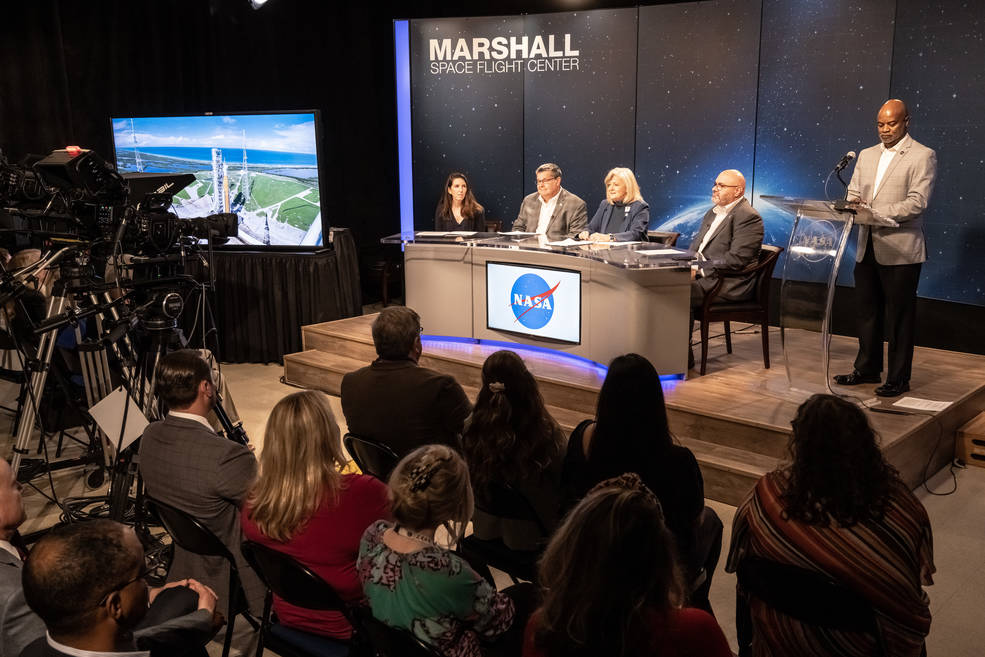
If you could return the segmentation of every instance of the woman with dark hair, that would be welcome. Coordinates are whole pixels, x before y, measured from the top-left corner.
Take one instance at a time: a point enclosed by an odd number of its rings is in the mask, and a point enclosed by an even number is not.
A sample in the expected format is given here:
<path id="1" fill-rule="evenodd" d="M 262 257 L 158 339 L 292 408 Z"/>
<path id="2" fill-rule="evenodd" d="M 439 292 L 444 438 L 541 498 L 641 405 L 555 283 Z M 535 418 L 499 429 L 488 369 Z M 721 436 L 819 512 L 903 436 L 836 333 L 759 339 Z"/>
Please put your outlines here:
<path id="1" fill-rule="evenodd" d="M 435 231 L 462 231 L 481 232 L 485 230 L 485 219 L 484 208 L 476 201 L 467 178 L 462 172 L 452 172 L 447 178 L 445 188 L 439 199 L 435 213 Z"/>
<path id="2" fill-rule="evenodd" d="M 931 623 L 928 597 L 921 585 L 933 584 L 932 533 L 926 511 L 882 454 L 865 414 L 854 404 L 831 395 L 815 395 L 801 405 L 792 423 L 793 432 L 789 447 L 792 463 L 762 477 L 734 516 L 731 547 L 726 570 L 734 573 L 744 558 L 754 556 L 817 571 L 863 595 L 874 607 L 889 656 L 919 656 Z M 874 638 L 865 634 L 837 632 L 808 625 L 774 611 L 752 597 L 747 602 L 739 590 L 739 610 L 745 608 L 752 623 L 752 637 L 740 637 L 740 655 L 874 655 Z"/>
<path id="3" fill-rule="evenodd" d="M 665 525 L 659 501 L 634 473 L 599 483 L 567 516 L 551 540 L 541 560 L 539 580 L 543 588 L 543 603 L 531 618 L 526 628 L 523 657 L 576 657 L 602 655 L 613 657 L 682 656 L 731 657 L 732 653 L 722 631 L 713 617 L 703 610 L 681 607 L 684 593 L 677 566 L 673 539 Z"/>
<path id="4" fill-rule="evenodd" d="M 557 423 L 548 413 L 535 379 L 515 351 L 501 350 L 487 357 L 482 369 L 482 383 L 470 422 L 463 435 L 463 448 L 479 507 L 489 492 L 490 483 L 505 483 L 512 486 L 528 499 L 548 533 L 557 525 L 561 498 L 561 468 L 563 461 L 564 434 Z M 510 549 L 528 551 L 538 549 L 544 539 L 535 523 L 494 517 L 477 508 L 473 520 L 473 533 L 482 540 L 501 539 Z"/>
<path id="5" fill-rule="evenodd" d="M 703 478 L 693 453 L 685 447 L 675 444 L 669 428 L 660 379 L 653 365 L 643 356 L 632 353 L 613 359 L 599 394 L 595 419 L 582 421 L 570 436 L 564 470 L 566 485 L 575 500 L 598 482 L 628 472 L 636 472 L 660 500 L 667 526 L 674 535 L 689 587 L 691 604 L 711 611 L 707 596 L 721 549 L 722 524 L 716 513 L 704 505 Z"/>

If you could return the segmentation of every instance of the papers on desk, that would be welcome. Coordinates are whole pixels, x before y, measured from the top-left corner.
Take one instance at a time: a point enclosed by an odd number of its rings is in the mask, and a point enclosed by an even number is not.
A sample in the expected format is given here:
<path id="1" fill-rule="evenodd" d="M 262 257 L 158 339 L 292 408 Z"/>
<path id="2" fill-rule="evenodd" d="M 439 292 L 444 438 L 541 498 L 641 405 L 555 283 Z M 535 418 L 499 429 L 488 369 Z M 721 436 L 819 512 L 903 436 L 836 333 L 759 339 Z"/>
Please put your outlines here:
<path id="1" fill-rule="evenodd" d="M 674 255 L 683 254 L 683 252 L 676 249 L 668 248 L 666 249 L 649 249 L 639 250 L 635 253 L 645 256 L 670 255 Z"/>
<path id="2" fill-rule="evenodd" d="M 912 397 L 904 397 L 896 402 L 892 405 L 896 407 L 921 411 L 933 412 L 934 413 L 942 411 L 952 404 L 952 402 L 942 401 L 937 401 Z"/>
<path id="3" fill-rule="evenodd" d="M 500 232 L 499 235 L 516 236 L 530 236 L 537 234 L 533 232 L 517 231 L 508 231 L 506 232 Z"/>
<path id="4" fill-rule="evenodd" d="M 418 231 L 416 234 L 417 237 L 433 237 L 456 236 L 468 237 L 476 235 L 476 231 Z"/>
<path id="5" fill-rule="evenodd" d="M 587 242 L 569 238 L 565 238 L 567 239 L 556 241 L 550 241 L 546 243 L 549 246 L 574 246 L 584 244 Z"/>
<path id="6" fill-rule="evenodd" d="M 580 240 L 572 238 L 568 238 L 564 240 L 547 242 L 548 246 L 582 246 L 586 245 L 599 246 L 606 246 L 610 247 L 617 246 L 625 246 L 641 243 L 636 241 L 628 241 L 590 240 Z"/>

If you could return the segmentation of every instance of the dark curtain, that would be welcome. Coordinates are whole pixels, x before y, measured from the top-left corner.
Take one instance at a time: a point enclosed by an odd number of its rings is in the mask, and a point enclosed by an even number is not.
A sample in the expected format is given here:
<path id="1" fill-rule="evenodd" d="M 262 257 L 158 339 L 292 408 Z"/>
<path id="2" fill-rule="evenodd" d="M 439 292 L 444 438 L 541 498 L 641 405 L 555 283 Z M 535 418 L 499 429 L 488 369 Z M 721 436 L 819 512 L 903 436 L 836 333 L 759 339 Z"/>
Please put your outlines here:
<path id="1" fill-rule="evenodd" d="M 216 252 L 213 259 L 216 276 L 214 315 L 219 331 L 219 356 L 225 362 L 281 362 L 284 354 L 301 351 L 301 327 L 360 314 L 361 304 L 355 246 L 350 230 L 333 230 L 332 247 L 311 253 L 246 252 L 242 253 Z"/>

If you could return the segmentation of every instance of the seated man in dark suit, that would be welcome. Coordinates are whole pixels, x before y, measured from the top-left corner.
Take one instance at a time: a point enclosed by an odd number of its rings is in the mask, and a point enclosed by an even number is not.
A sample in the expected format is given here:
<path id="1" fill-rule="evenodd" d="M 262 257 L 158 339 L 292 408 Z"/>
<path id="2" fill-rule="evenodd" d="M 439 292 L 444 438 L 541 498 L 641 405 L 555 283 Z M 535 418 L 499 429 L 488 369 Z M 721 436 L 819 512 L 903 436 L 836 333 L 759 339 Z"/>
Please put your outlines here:
<path id="1" fill-rule="evenodd" d="M 688 250 L 697 256 L 698 261 L 693 270 L 694 279 L 691 285 L 691 309 L 700 308 L 706 294 L 718 281 L 717 272 L 723 270 L 738 270 L 758 261 L 764 234 L 764 224 L 759 214 L 744 197 L 746 181 L 742 173 L 734 169 L 721 172 L 716 179 L 712 189 L 712 201 L 714 205 L 704 216 L 699 230 Z M 755 293 L 755 274 L 744 277 L 726 279 L 716 298 L 722 301 L 738 301 L 752 297 Z M 693 354 L 689 352 L 689 369 L 694 365 Z"/>
<path id="2" fill-rule="evenodd" d="M 142 619 L 152 613 L 165 594 L 149 590 L 144 579 L 147 573 L 142 545 L 132 528 L 110 520 L 100 519 L 59 526 L 48 533 L 36 544 L 23 568 L 23 598 L 43 624 L 40 634 L 21 653 L 22 657 L 48 657 L 66 655 L 111 655 L 119 653 L 170 656 L 205 654 L 204 645 L 216 632 L 212 622 L 215 594 L 196 582 L 192 590 L 197 592 L 196 611 L 184 617 L 156 626 L 152 634 L 139 630 Z"/>
<path id="3" fill-rule="evenodd" d="M 383 309 L 372 325 L 372 334 L 378 358 L 371 365 L 345 375 L 341 384 L 341 403 L 350 433 L 384 443 L 401 456 L 424 444 L 441 443 L 460 449 L 460 435 L 472 407 L 460 385 L 453 378 L 417 365 L 422 352 L 420 318 L 414 310 L 402 306 L 392 306 Z"/>
<path id="4" fill-rule="evenodd" d="M 160 360 L 156 374 L 156 392 L 169 409 L 167 417 L 147 427 L 141 439 L 139 454 L 141 472 L 148 496 L 184 511 L 203 522 L 226 546 L 235 558 L 250 610 L 257 616 L 262 613 L 265 588 L 239 551 L 242 538 L 239 516 L 239 509 L 256 474 L 257 460 L 250 448 L 217 435 L 206 419 L 215 402 L 215 388 L 210 367 L 197 351 L 182 350 L 170 353 Z M 191 577 L 213 588 L 219 594 L 221 610 L 227 608 L 229 566 L 223 557 L 194 555 L 175 545 L 174 560 L 168 575 L 169 582 Z"/>

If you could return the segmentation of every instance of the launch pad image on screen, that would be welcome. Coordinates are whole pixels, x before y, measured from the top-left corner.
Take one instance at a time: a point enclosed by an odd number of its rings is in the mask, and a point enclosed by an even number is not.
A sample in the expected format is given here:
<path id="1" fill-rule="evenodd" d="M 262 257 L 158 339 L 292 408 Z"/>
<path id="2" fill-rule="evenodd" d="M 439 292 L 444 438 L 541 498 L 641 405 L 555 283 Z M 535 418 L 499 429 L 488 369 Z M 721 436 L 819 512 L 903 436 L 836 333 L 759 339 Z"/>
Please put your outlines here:
<path id="1" fill-rule="evenodd" d="M 114 118 L 112 122 L 117 168 L 120 173 L 193 173 L 196 179 L 173 197 L 173 212 L 184 218 L 231 212 L 239 216 L 239 236 L 229 244 L 287 246 L 318 246 L 322 244 L 322 231 L 316 122 L 317 112 L 265 113 L 221 115 Z"/>
<path id="2" fill-rule="evenodd" d="M 486 262 L 487 328 L 577 344 L 581 343 L 581 272 L 572 270 L 492 262 Z"/>

